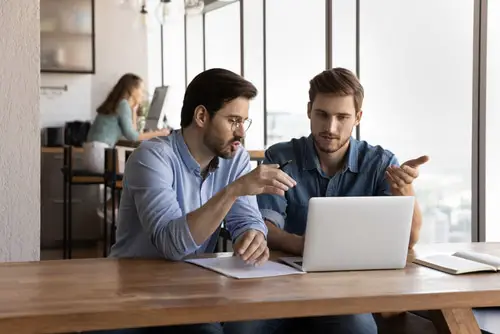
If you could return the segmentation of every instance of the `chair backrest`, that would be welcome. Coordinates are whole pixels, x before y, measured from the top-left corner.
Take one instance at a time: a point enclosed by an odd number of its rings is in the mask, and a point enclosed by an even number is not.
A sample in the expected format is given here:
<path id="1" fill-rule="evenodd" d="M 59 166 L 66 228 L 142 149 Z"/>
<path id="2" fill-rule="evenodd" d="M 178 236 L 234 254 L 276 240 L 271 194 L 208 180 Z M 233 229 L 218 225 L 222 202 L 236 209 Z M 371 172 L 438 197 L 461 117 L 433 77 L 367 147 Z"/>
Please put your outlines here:
<path id="1" fill-rule="evenodd" d="M 257 162 L 257 165 L 260 165 L 264 161 L 265 155 L 264 156 L 265 151 L 261 150 L 249 150 L 250 160 L 250 161 L 255 162 Z"/>
<path id="2" fill-rule="evenodd" d="M 123 173 L 123 170 L 120 169 L 119 155 L 121 151 L 115 147 L 105 149 L 105 164 L 104 169 L 107 177 L 109 181 L 111 176 L 115 181 L 117 175 Z M 124 150 L 125 158 L 125 163 L 128 159 L 133 152 L 133 150 Z"/>
<path id="3" fill-rule="evenodd" d="M 107 178 L 112 177 L 114 181 L 116 177 L 117 172 L 118 174 L 118 154 L 116 149 L 114 148 L 106 148 L 105 151 L 105 164 L 104 168 L 105 174 Z"/>

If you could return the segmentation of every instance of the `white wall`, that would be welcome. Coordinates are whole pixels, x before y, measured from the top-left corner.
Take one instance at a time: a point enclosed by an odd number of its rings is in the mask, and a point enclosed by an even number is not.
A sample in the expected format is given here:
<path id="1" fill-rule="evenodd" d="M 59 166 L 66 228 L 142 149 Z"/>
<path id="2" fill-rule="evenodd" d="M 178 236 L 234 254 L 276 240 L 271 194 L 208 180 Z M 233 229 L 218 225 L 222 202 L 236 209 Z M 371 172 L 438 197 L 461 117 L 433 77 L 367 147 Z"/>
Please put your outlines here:
<path id="1" fill-rule="evenodd" d="M 143 78 L 147 84 L 148 78 L 148 59 L 147 36 L 145 27 L 140 24 L 140 15 L 136 11 L 121 9 L 114 0 L 100 0 L 95 2 L 95 41 L 96 73 L 92 75 L 64 74 L 53 74 L 43 73 L 41 81 L 43 86 L 68 86 L 68 92 L 43 91 L 41 97 L 41 127 L 64 125 L 65 121 L 82 120 L 92 120 L 95 115 L 95 110 L 121 75 L 130 72 L 137 74 Z"/>
<path id="2" fill-rule="evenodd" d="M 125 73 L 130 72 L 137 74 L 147 82 L 148 76 L 147 37 L 145 27 L 140 25 L 140 14 L 130 10 L 123 10 L 117 7 L 117 1 L 113 0 L 101 0 L 95 1 L 96 7 L 96 73 L 92 78 L 92 101 L 91 108 L 92 113 L 105 98 L 109 91 L 119 78 Z"/>
<path id="3" fill-rule="evenodd" d="M 40 115 L 41 127 L 52 126 L 63 126 L 66 121 L 77 120 L 89 120 L 92 116 L 91 102 L 92 102 L 92 75 L 80 75 L 58 74 L 43 73 L 41 76 L 41 83 L 42 87 L 47 86 L 68 86 L 68 91 L 42 89 L 40 93 Z"/>
<path id="4" fill-rule="evenodd" d="M 0 185 L 2 193 L 0 197 L 0 262 L 39 260 L 40 221 L 40 155 L 39 116 L 39 73 L 40 53 L 39 0 L 1 0 L 0 7 L 0 51 L 0 105 L 2 109 L 0 123 L 0 154 L 5 158 L 0 159 Z"/>

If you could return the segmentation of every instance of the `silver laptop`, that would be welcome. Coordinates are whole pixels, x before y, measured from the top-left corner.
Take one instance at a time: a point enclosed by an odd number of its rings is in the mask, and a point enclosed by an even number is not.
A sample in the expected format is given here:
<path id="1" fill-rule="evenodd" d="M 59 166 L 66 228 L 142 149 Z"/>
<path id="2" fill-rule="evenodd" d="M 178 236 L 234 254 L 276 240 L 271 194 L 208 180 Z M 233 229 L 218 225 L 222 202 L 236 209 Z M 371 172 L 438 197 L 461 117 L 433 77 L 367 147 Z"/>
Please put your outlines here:
<path id="1" fill-rule="evenodd" d="M 168 89 L 168 86 L 162 86 L 160 87 L 156 87 L 154 93 L 150 106 L 146 120 L 145 128 L 151 131 L 155 131 L 160 128 L 161 123 L 163 122 L 163 118 L 165 114 L 165 108 Z"/>
<path id="2" fill-rule="evenodd" d="M 303 257 L 286 257 L 279 259 L 300 270 L 307 272 L 364 270 L 393 269 L 404 268 L 406 264 L 414 204 L 414 196 L 378 196 L 376 197 L 316 197 L 310 199 L 308 213 Z"/>

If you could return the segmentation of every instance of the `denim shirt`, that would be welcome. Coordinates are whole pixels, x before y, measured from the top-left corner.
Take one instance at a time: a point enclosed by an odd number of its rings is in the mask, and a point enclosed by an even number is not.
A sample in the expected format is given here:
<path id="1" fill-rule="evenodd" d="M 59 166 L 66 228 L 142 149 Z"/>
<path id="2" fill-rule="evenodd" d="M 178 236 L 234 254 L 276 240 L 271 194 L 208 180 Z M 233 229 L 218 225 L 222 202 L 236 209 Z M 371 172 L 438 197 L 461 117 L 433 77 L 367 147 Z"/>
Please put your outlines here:
<path id="1" fill-rule="evenodd" d="M 187 214 L 201 207 L 218 192 L 238 178 L 251 170 L 249 154 L 244 148 L 240 148 L 233 159 L 215 158 L 210 165 L 208 175 L 203 179 L 200 167 L 191 154 L 180 131 L 176 130 L 169 137 L 159 137 L 142 143 L 129 158 L 126 164 L 123 182 L 123 190 L 118 217 L 117 232 L 117 242 L 112 248 L 110 256 L 115 257 L 165 258 L 173 260 L 179 260 L 193 253 L 213 252 L 217 241 L 219 229 L 215 231 L 203 244 L 197 244 L 193 239 L 186 218 Z M 267 236 L 267 228 L 259 211 L 256 196 L 242 196 L 237 199 L 225 218 L 226 227 L 234 240 L 249 229 L 259 230 Z"/>
<path id="2" fill-rule="evenodd" d="M 329 177 L 322 171 L 313 141 L 311 136 L 272 145 L 265 153 L 264 164 L 280 164 L 292 159 L 293 161 L 282 169 L 296 181 L 297 185 L 286 192 L 284 197 L 277 195 L 258 195 L 258 202 L 263 218 L 290 233 L 301 235 L 305 233 L 308 211 L 308 202 L 311 197 L 340 196 L 378 196 L 391 195 L 389 183 L 385 180 L 385 170 L 391 165 L 399 165 L 394 154 L 378 146 L 372 146 L 365 142 L 351 138 L 344 168 L 333 176 Z"/>

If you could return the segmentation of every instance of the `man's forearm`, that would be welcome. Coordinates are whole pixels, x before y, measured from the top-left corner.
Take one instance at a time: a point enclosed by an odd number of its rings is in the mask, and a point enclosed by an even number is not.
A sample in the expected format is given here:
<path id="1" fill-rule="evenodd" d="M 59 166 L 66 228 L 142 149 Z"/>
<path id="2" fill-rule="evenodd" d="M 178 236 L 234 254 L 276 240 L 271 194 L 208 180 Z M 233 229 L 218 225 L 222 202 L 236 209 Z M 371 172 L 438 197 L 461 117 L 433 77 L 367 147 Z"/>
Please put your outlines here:
<path id="1" fill-rule="evenodd" d="M 268 245 L 271 249 L 283 251 L 290 254 L 295 255 L 301 256 L 303 251 L 304 243 L 304 238 L 300 236 L 293 234 L 287 232 L 279 228 L 272 223 L 266 220 L 265 222 L 268 228 Z"/>
<path id="2" fill-rule="evenodd" d="M 186 217 L 187 223 L 191 234 L 194 241 L 199 245 L 206 241 L 214 232 L 218 227 L 227 214 L 238 197 L 236 189 L 233 185 L 229 185 L 220 191 L 202 206 L 196 210 L 189 213 Z"/>

